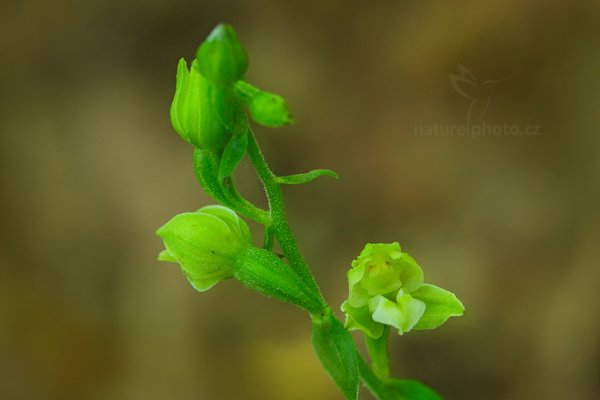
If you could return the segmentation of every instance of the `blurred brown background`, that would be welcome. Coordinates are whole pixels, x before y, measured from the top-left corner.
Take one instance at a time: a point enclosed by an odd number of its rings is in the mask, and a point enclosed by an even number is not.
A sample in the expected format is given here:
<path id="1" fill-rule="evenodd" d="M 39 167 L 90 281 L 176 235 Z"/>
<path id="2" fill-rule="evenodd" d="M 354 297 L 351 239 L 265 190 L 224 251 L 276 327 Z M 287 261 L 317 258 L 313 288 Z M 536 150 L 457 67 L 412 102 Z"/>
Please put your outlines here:
<path id="1" fill-rule="evenodd" d="M 220 20 L 233 23 L 251 58 L 247 80 L 287 97 L 298 124 L 281 130 L 256 129 L 273 169 L 284 175 L 324 166 L 340 172 L 339 182 L 323 178 L 307 186 L 285 188 L 292 226 L 329 301 L 336 309 L 347 295 L 345 272 L 366 241 L 397 241 L 423 265 L 427 280 L 456 292 L 468 307 L 466 317 L 451 320 L 437 331 L 415 332 L 392 341 L 394 375 L 423 380 L 450 399 L 600 399 L 600 260 L 599 177 L 600 7 L 598 1 L 382 1 L 195 2 L 182 0 L 120 1 L 24 1 L 3 3 L 0 15 L 0 184 L 0 399 L 243 399 L 281 400 L 341 398 L 316 361 L 309 343 L 309 320 L 300 310 L 256 295 L 230 280 L 203 294 L 195 293 L 175 267 L 155 261 L 162 244 L 153 232 L 173 215 L 210 203 L 194 180 L 190 149 L 172 130 L 168 116 L 178 57 L 192 58 L 199 43 Z M 465 66 L 479 82 L 510 77 L 496 85 L 484 121 L 491 126 L 537 127 L 539 135 L 480 135 L 472 138 L 452 133 L 419 134 L 419 129 L 436 126 L 465 126 L 469 100 L 453 89 L 448 76 L 459 73 L 459 64 Z M 237 175 L 246 196 L 263 202 L 261 190 L 247 163 Z"/>

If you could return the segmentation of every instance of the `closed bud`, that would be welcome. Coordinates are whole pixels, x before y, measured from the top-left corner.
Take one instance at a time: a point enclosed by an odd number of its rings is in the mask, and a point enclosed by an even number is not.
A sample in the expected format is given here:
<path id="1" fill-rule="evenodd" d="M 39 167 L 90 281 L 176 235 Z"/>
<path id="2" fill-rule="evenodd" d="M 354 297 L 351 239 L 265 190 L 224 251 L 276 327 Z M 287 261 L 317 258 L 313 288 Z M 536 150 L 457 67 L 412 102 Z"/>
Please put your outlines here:
<path id="1" fill-rule="evenodd" d="M 229 140 L 231 136 L 222 123 L 213 104 L 218 93 L 202 75 L 199 70 L 197 60 L 193 62 L 189 71 L 186 62 L 182 57 L 178 64 L 175 95 L 171 107 L 170 114 L 173 127 L 182 138 L 196 147 L 203 149 L 210 149 L 221 150 Z"/>
<path id="2" fill-rule="evenodd" d="M 255 97 L 249 105 L 249 109 L 252 117 L 259 124 L 270 127 L 279 127 L 293 123 L 287 103 L 281 96 L 266 92 L 262 92 Z"/>
<path id="3" fill-rule="evenodd" d="M 262 125 L 269 127 L 279 127 L 292 124 L 293 120 L 287 103 L 285 99 L 279 95 L 261 90 L 246 82 L 242 81 L 238 81 L 235 86 L 237 92 L 247 105 L 251 116 L 254 121 Z"/>
<path id="4" fill-rule="evenodd" d="M 214 83 L 225 84 L 232 83 L 243 78 L 248 66 L 248 58 L 244 49 L 239 41 L 233 28 L 227 24 L 219 24 L 213 30 L 207 38 L 198 49 L 196 57 L 199 63 L 200 72 L 209 80 Z"/>
<path id="5" fill-rule="evenodd" d="M 247 246 L 251 245 L 251 236 L 248 226 L 234 211 L 222 206 L 206 206 L 195 212 L 183 213 L 174 217 L 157 231 L 157 235 L 162 238 L 166 249 L 159 256 L 159 260 L 178 263 L 191 284 L 197 291 L 206 291 L 220 281 L 232 277 L 237 260 Z"/>

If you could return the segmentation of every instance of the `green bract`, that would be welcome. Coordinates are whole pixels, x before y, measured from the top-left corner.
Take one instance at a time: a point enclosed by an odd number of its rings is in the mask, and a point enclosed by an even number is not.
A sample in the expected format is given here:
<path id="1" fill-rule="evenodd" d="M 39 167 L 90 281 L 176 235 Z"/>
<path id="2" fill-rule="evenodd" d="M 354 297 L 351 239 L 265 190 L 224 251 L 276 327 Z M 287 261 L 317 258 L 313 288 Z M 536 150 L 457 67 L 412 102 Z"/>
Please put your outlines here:
<path id="1" fill-rule="evenodd" d="M 205 77 L 211 81 L 216 83 L 223 84 L 232 83 L 243 78 L 248 66 L 248 60 L 246 52 L 238 40 L 235 32 L 231 26 L 226 24 L 220 24 L 215 27 L 211 33 L 198 49 L 196 57 L 199 63 L 200 70 Z"/>
<path id="2" fill-rule="evenodd" d="M 433 329 L 444 323 L 449 317 L 463 315 L 464 307 L 454 294 L 438 287 L 423 283 L 423 271 L 414 259 L 402 251 L 398 242 L 388 244 L 367 244 L 357 259 L 352 262 L 352 267 L 347 274 L 349 286 L 349 298 L 341 306 L 346 315 L 346 327 L 351 330 L 359 330 L 371 338 L 377 339 L 383 334 L 385 324 L 397 329 L 400 335 L 413 329 Z"/>
<path id="3" fill-rule="evenodd" d="M 206 291 L 220 281 L 233 276 L 233 272 L 237 259 L 242 252 L 252 241 L 249 229 L 245 222 L 234 212 L 226 207 L 214 205 L 204 207 L 197 211 L 177 215 L 158 230 L 156 234 L 163 239 L 166 249 L 158 255 L 160 260 L 179 263 L 183 272 L 196 290 L 201 291 Z"/>
<path id="4" fill-rule="evenodd" d="M 203 149 L 212 149 L 219 150 L 223 148 L 231 137 L 231 133 L 227 131 L 220 119 L 214 104 L 219 90 L 212 85 L 199 71 L 197 59 L 193 62 L 189 71 L 186 62 L 182 57 L 179 61 L 177 70 L 176 89 L 170 112 L 171 120 L 173 127 L 182 138 L 196 147 Z"/>

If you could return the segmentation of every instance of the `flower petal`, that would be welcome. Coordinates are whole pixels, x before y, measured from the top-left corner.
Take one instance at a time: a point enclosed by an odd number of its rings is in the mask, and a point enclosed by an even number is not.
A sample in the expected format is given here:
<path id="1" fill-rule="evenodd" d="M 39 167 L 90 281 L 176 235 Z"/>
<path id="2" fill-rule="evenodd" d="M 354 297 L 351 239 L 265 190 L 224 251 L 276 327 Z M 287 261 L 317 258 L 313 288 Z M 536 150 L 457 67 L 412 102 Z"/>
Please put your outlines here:
<path id="1" fill-rule="evenodd" d="M 366 266 L 362 265 L 356 268 L 352 268 L 347 272 L 347 276 L 349 285 L 349 296 L 348 301 L 352 307 L 358 308 L 366 305 L 368 301 L 369 297 L 366 291 L 362 287 L 359 283 L 363 276 Z"/>
<path id="2" fill-rule="evenodd" d="M 348 301 L 347 301 L 342 304 L 341 309 L 346 315 L 345 327 L 349 330 L 359 330 L 369 337 L 376 339 L 380 337 L 383 333 L 383 324 L 373 321 L 369 308 L 367 305 L 357 308 L 351 306 Z"/>
<path id="3" fill-rule="evenodd" d="M 248 225 L 232 210 L 227 207 L 219 205 L 209 205 L 201 208 L 197 211 L 213 215 L 218 217 L 222 220 L 229 225 L 230 229 L 237 233 L 240 238 L 244 241 L 250 243 L 252 239 L 251 238 L 251 234 Z"/>
<path id="4" fill-rule="evenodd" d="M 400 257 L 398 262 L 400 266 L 400 279 L 402 282 L 402 288 L 407 292 L 411 292 L 416 289 L 423 284 L 424 280 L 424 276 L 423 272 L 421 268 L 418 264 L 410 255 L 406 253 L 402 253 Z"/>
<path id="5" fill-rule="evenodd" d="M 162 251 L 161 251 L 158 256 L 158 260 L 161 261 L 177 263 L 177 259 L 175 259 L 166 249 Z"/>
<path id="6" fill-rule="evenodd" d="M 441 325 L 449 318 L 453 316 L 460 316 L 464 314 L 465 308 L 458 298 L 451 292 L 433 285 L 428 284 L 424 284 L 411 293 L 413 297 L 425 303 L 426 309 L 422 317 L 414 328 L 419 330 L 428 329 L 434 329 Z"/>

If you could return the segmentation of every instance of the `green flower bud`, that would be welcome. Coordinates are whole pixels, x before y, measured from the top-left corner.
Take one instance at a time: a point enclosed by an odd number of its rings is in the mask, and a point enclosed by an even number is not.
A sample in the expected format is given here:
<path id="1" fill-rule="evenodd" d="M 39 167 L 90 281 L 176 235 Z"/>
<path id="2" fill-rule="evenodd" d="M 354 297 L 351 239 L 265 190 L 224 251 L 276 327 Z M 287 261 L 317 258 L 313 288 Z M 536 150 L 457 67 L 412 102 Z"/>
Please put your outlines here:
<path id="1" fill-rule="evenodd" d="M 237 92 L 247 105 L 251 117 L 256 123 L 273 128 L 275 128 L 286 125 L 290 125 L 294 123 L 287 104 L 284 98 L 274 93 L 266 92 L 244 81 L 239 81 L 234 85 Z"/>
<path id="2" fill-rule="evenodd" d="M 201 149 L 222 149 L 232 136 L 222 123 L 213 104 L 219 95 L 219 89 L 215 87 L 206 80 L 199 71 L 197 61 L 193 62 L 190 70 L 188 70 L 186 61 L 182 57 L 178 65 L 175 95 L 171 107 L 170 114 L 173 127 L 183 139 Z"/>
<path id="3" fill-rule="evenodd" d="M 248 58 L 244 49 L 239 41 L 233 28 L 227 24 L 219 24 L 213 30 L 207 38 L 198 49 L 196 59 L 198 60 L 201 73 L 209 80 L 214 83 L 225 84 L 232 83 L 243 78 L 248 66 Z"/>
<path id="4" fill-rule="evenodd" d="M 249 229 L 245 222 L 233 211 L 225 207 L 216 205 L 203 207 L 199 211 L 180 214 L 174 217 L 157 231 L 157 235 L 163 239 L 166 250 L 160 253 L 159 260 L 179 263 L 183 272 L 195 289 L 199 291 L 206 291 L 220 281 L 233 276 L 233 271 L 238 258 L 252 241 Z"/>
<path id="5" fill-rule="evenodd" d="M 397 242 L 389 244 L 367 244 L 358 258 L 353 261 L 352 267 L 347 274 L 349 285 L 349 299 L 342 304 L 342 310 L 346 315 L 346 328 L 352 330 L 359 330 L 375 340 L 383 334 L 385 324 L 397 329 L 400 335 L 413 329 L 432 329 L 444 323 L 449 317 L 462 315 L 464 311 L 462 303 L 450 292 L 432 285 L 423 284 L 423 271 L 412 257 L 402 251 Z"/>
<path id="6" fill-rule="evenodd" d="M 278 127 L 291 124 L 294 122 L 291 116 L 287 103 L 283 97 L 273 93 L 263 91 L 244 81 L 237 81 L 235 87 L 237 92 L 247 105 L 251 116 L 254 121 L 262 125 L 269 127 Z"/>
<path id="7" fill-rule="evenodd" d="M 281 96 L 263 91 L 256 96 L 249 105 L 249 109 L 252 117 L 259 124 L 270 127 L 278 127 L 294 123 L 293 122 L 287 103 Z"/>

